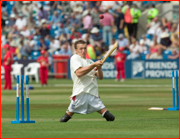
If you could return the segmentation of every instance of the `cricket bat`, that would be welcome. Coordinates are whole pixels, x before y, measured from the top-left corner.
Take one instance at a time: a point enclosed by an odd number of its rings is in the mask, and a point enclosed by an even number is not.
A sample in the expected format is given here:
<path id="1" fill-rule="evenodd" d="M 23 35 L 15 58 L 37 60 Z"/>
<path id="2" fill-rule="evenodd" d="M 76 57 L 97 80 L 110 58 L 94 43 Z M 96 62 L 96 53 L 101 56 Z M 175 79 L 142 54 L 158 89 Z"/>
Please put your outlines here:
<path id="1" fill-rule="evenodd" d="M 105 61 L 111 54 L 118 46 L 118 42 L 116 42 L 111 49 L 110 48 L 106 54 L 105 54 L 101 60 L 102 63 L 106 62 Z"/>

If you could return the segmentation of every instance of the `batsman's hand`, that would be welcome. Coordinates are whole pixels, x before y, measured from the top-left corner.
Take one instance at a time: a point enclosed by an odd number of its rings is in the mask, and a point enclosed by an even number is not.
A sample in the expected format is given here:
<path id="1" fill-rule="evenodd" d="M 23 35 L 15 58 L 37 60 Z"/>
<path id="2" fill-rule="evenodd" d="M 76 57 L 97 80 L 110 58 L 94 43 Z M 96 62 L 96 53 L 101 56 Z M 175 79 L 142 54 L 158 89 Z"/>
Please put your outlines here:
<path id="1" fill-rule="evenodd" d="M 100 60 L 96 61 L 94 64 L 94 66 L 98 68 L 96 69 L 100 69 L 103 64 Z"/>

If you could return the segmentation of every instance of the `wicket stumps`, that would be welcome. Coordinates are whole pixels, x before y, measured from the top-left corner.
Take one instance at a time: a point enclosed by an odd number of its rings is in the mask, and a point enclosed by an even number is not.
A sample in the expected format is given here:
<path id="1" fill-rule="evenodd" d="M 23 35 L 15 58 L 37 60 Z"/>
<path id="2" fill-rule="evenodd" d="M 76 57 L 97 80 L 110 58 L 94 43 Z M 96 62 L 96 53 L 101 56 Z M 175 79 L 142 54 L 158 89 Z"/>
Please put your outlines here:
<path id="1" fill-rule="evenodd" d="M 16 107 L 16 121 L 11 121 L 11 124 L 15 124 L 26 123 L 35 123 L 35 121 L 30 121 L 29 105 L 29 80 L 27 75 L 26 77 L 26 105 L 27 115 L 27 119 L 25 122 L 24 117 L 24 85 L 23 87 L 24 81 L 24 77 L 25 76 L 21 75 L 21 111 L 22 119 L 20 122 L 19 117 L 19 75 L 17 75 L 17 79 L 16 92 L 16 102 L 17 100 L 16 104 L 17 102 Z"/>
<path id="2" fill-rule="evenodd" d="M 165 110 L 174 111 L 178 111 L 179 109 L 179 85 L 178 87 L 179 83 L 178 85 L 179 75 L 179 71 L 172 71 L 172 97 L 173 107 L 171 108 L 166 108 L 152 107 L 147 110 Z M 175 88 L 174 77 L 176 80 L 176 90 Z"/>
<path id="3" fill-rule="evenodd" d="M 175 111 L 179 110 L 179 92 L 178 83 L 179 75 L 179 71 L 176 71 L 174 75 L 174 71 L 172 71 L 172 93 L 173 107 L 172 108 L 168 108 L 169 111 Z M 174 78 L 176 78 L 176 89 L 175 91 Z"/>

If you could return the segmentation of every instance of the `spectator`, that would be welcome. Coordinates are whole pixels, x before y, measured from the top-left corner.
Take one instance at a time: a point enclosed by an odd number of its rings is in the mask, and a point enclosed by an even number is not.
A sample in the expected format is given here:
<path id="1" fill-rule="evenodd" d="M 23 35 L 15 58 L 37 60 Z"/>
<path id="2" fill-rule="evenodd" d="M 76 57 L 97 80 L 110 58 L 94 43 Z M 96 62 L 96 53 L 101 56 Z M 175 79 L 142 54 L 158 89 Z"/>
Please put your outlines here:
<path id="1" fill-rule="evenodd" d="M 83 12 L 83 18 L 82 22 L 83 20 L 83 25 L 84 31 L 85 33 L 89 32 L 92 28 L 92 18 L 89 12 L 87 10 Z"/>
<path id="2" fill-rule="evenodd" d="M 58 2 L 56 1 L 50 1 L 49 5 L 50 5 L 51 8 L 50 12 L 51 10 L 50 14 L 54 13 L 51 11 L 55 11 L 57 8 Z"/>
<path id="3" fill-rule="evenodd" d="M 58 15 L 57 11 L 54 11 L 54 13 L 51 20 L 51 24 L 58 24 L 58 26 L 61 22 L 62 24 L 62 19 L 61 15 Z"/>
<path id="4" fill-rule="evenodd" d="M 103 43 L 104 41 L 107 45 L 107 34 L 108 36 L 108 43 L 110 46 L 112 39 L 113 35 L 112 32 L 112 28 L 114 25 L 114 19 L 112 15 L 108 12 L 108 9 L 103 10 L 105 11 L 104 14 L 104 18 L 102 19 L 100 19 L 100 23 L 103 27 Z"/>
<path id="5" fill-rule="evenodd" d="M 17 10 L 17 13 L 23 12 L 21 11 L 23 6 L 23 5 L 22 1 L 16 1 L 14 7 L 13 8 Z"/>
<path id="6" fill-rule="evenodd" d="M 126 37 L 125 39 L 123 34 L 119 34 L 118 39 L 119 37 L 118 43 L 119 47 L 123 47 L 125 51 L 126 50 L 129 50 L 129 42 L 127 38 Z"/>
<path id="7" fill-rule="evenodd" d="M 48 38 L 50 39 L 50 48 L 48 52 L 52 53 L 51 54 L 55 51 L 60 49 L 60 44 L 59 40 L 57 40 L 52 37 Z"/>
<path id="8" fill-rule="evenodd" d="M 143 40 L 145 45 L 149 47 L 151 44 L 151 43 L 150 39 L 146 38 L 146 37 L 145 33 L 143 36 L 142 34 L 142 39 L 140 39 L 140 41 Z"/>
<path id="9" fill-rule="evenodd" d="M 158 21 L 158 17 L 155 17 L 151 22 L 146 25 L 146 26 L 148 29 L 147 34 L 148 34 L 152 37 L 153 37 L 157 29 L 160 25 L 160 22 Z"/>
<path id="10" fill-rule="evenodd" d="M 175 48 L 172 52 L 172 55 L 170 55 L 169 54 L 168 59 L 178 59 L 179 57 L 179 52 L 178 54 L 176 49 Z"/>
<path id="11" fill-rule="evenodd" d="M 100 48 L 102 47 L 103 41 L 102 35 L 99 33 L 99 29 L 97 27 L 93 27 L 92 31 L 91 29 L 92 36 L 91 36 L 94 42 L 94 46 L 95 45 Z"/>
<path id="12" fill-rule="evenodd" d="M 5 21 L 6 21 L 8 16 L 7 9 L 6 5 L 1 5 L 1 26 L 5 27 L 3 26 L 5 26 Z"/>
<path id="13" fill-rule="evenodd" d="M 64 14 L 68 14 L 71 13 L 70 2 L 71 1 L 61 1 L 61 6 L 59 3 L 57 7 L 57 8 L 62 11 L 63 11 Z M 62 9 L 62 7 L 63 7 L 63 8 Z"/>
<path id="14" fill-rule="evenodd" d="M 95 27 L 100 28 L 99 17 L 100 14 L 98 10 L 98 7 L 94 7 L 91 13 L 93 22 L 93 27 Z"/>
<path id="15" fill-rule="evenodd" d="M 48 19 L 48 15 L 47 11 L 44 10 L 42 5 L 39 5 L 39 12 L 38 13 L 39 21 L 43 19 L 49 20 Z"/>
<path id="16" fill-rule="evenodd" d="M 7 25 L 7 26 L 11 28 L 15 25 L 16 19 L 16 15 L 15 14 L 11 14 L 10 17 L 10 19 Z"/>
<path id="17" fill-rule="evenodd" d="M 162 45 L 157 43 L 157 36 L 155 36 L 150 46 L 150 49 L 149 50 L 151 54 L 154 53 L 156 53 L 158 49 L 166 49 L 166 47 Z"/>
<path id="18" fill-rule="evenodd" d="M 17 20 L 16 21 L 15 25 L 16 25 L 19 31 L 23 29 L 23 27 L 27 25 L 27 21 L 24 17 L 23 19 L 23 14 L 22 13 L 19 13 L 18 17 L 19 16 Z"/>
<path id="19" fill-rule="evenodd" d="M 28 28 L 27 30 L 27 26 L 24 26 L 21 32 L 19 33 L 22 35 L 27 38 L 30 36 L 30 32 Z"/>
<path id="20" fill-rule="evenodd" d="M 79 5 L 83 5 L 83 2 L 81 1 L 70 1 L 70 7 L 73 12 L 74 8 L 75 7 Z M 82 10 L 83 10 L 83 9 L 82 8 Z"/>
<path id="21" fill-rule="evenodd" d="M 172 42 L 170 47 L 166 49 L 173 51 L 172 50 L 174 49 L 179 50 L 179 39 L 178 35 L 174 35 L 174 38 Z"/>
<path id="22" fill-rule="evenodd" d="M 40 30 L 38 26 L 35 26 L 35 32 L 32 34 L 35 36 L 40 36 L 41 34 L 40 35 Z"/>
<path id="23" fill-rule="evenodd" d="M 78 0 L 75 4 L 75 6 L 73 8 L 73 12 L 79 11 L 81 14 L 83 12 L 82 3 L 79 1 Z"/>
<path id="24" fill-rule="evenodd" d="M 16 44 L 17 42 L 16 46 L 20 49 L 22 45 L 21 46 L 20 42 L 23 41 L 24 45 L 28 45 L 28 41 L 27 38 L 26 38 L 22 35 L 20 33 L 19 37 L 16 38 Z"/>
<path id="25" fill-rule="evenodd" d="M 151 56 L 147 59 L 163 59 L 162 52 L 162 50 L 160 49 L 158 49 L 157 52 L 154 53 L 150 55 Z"/>
<path id="26" fill-rule="evenodd" d="M 65 21 L 66 26 L 70 31 L 73 27 L 70 22 L 70 20 L 67 15 L 67 17 L 65 15 L 65 18 L 67 18 L 66 22 Z"/>
<path id="27" fill-rule="evenodd" d="M 167 19 L 166 18 L 162 18 L 161 21 L 164 27 L 168 29 L 169 33 L 170 32 L 173 24 L 172 20 L 167 21 Z"/>
<path id="28" fill-rule="evenodd" d="M 91 1 L 85 1 L 87 2 L 83 3 L 83 10 L 85 10 L 89 8 L 92 9 L 94 6 L 95 8 L 95 3 Z"/>
<path id="29" fill-rule="evenodd" d="M 68 38 L 70 37 L 66 34 L 62 34 L 59 38 L 60 43 L 64 42 L 65 41 L 71 42 L 71 39 Z M 76 35 L 74 36 L 78 38 L 78 34 L 74 34 Z"/>
<path id="30" fill-rule="evenodd" d="M 168 29 L 164 27 L 163 26 L 161 23 L 160 25 L 157 29 L 155 34 L 157 37 L 157 42 L 160 43 L 162 33 L 164 32 L 168 33 Z"/>
<path id="31" fill-rule="evenodd" d="M 31 48 L 27 45 L 25 45 L 23 41 L 20 41 L 21 49 L 20 48 L 21 59 L 26 59 L 30 56 L 31 50 Z"/>
<path id="32" fill-rule="evenodd" d="M 21 10 L 23 14 L 24 15 L 29 18 L 29 17 L 33 10 L 33 4 L 31 4 L 31 1 L 23 1 L 23 5 L 21 9 Z"/>
<path id="33" fill-rule="evenodd" d="M 33 17 L 37 16 L 39 19 L 38 14 L 39 10 L 39 6 L 38 3 L 39 5 L 38 1 L 33 1 L 33 5 L 32 14 Z"/>
<path id="34" fill-rule="evenodd" d="M 143 39 L 141 39 L 139 43 L 139 53 L 141 54 L 145 51 L 147 50 L 147 46 L 146 48 L 145 43 Z"/>
<path id="35" fill-rule="evenodd" d="M 72 13 L 71 16 L 70 20 L 70 24 L 75 28 L 78 28 L 79 26 L 79 22 L 77 18 L 76 20 L 74 13 Z"/>
<path id="36" fill-rule="evenodd" d="M 27 27 L 29 30 L 34 30 L 35 26 L 36 26 L 35 22 L 33 18 L 33 16 L 31 16 L 28 18 Z"/>
<path id="37" fill-rule="evenodd" d="M 132 34 L 129 35 L 131 36 L 132 35 L 136 38 L 138 27 L 138 23 L 140 15 L 141 17 L 141 12 L 137 7 L 137 5 L 133 4 L 132 8 L 130 10 L 133 20 L 132 21 Z"/>
<path id="38" fill-rule="evenodd" d="M 50 14 L 51 8 L 50 1 L 46 1 L 43 3 L 45 3 L 44 7 L 43 7 L 45 11 L 49 12 Z"/>
<path id="39" fill-rule="evenodd" d="M 166 47 L 169 47 L 171 44 L 172 43 L 169 37 L 169 34 L 165 32 L 164 31 L 161 35 L 161 37 L 160 44 Z"/>
<path id="40" fill-rule="evenodd" d="M 70 30 L 66 27 L 65 28 L 63 22 L 62 24 L 61 22 L 60 27 L 58 30 L 57 36 L 60 36 L 64 34 L 68 34 L 69 35 L 70 34 Z"/>
<path id="41" fill-rule="evenodd" d="M 116 25 L 118 30 L 118 34 L 124 34 L 124 14 L 122 12 L 120 7 L 117 7 L 117 11 L 118 15 L 116 21 Z"/>
<path id="42" fill-rule="evenodd" d="M 129 36 L 133 33 L 132 24 L 132 19 L 133 21 L 132 16 L 130 10 L 130 2 L 126 2 L 128 3 L 122 7 L 122 12 L 124 15 L 124 20 L 126 25 L 128 29 L 128 32 Z"/>
<path id="43" fill-rule="evenodd" d="M 154 4 L 151 4 L 149 7 L 149 9 L 147 15 L 147 23 L 150 23 L 153 19 L 154 18 L 158 15 L 159 11 L 156 9 Z"/>
<path id="44" fill-rule="evenodd" d="M 16 25 L 15 25 L 11 28 L 13 29 L 9 32 L 8 37 L 14 37 L 15 38 L 19 36 L 19 32 Z"/>
<path id="45" fill-rule="evenodd" d="M 81 33 L 76 30 L 78 29 L 72 28 L 71 30 L 71 34 L 70 39 L 72 40 L 76 38 L 76 39 L 81 38 Z"/>
<path id="46" fill-rule="evenodd" d="M 138 43 L 136 39 L 134 39 L 133 38 L 132 43 L 129 48 L 130 52 L 130 53 L 127 57 L 127 59 L 137 59 L 139 56 L 139 47 Z"/>
<path id="47" fill-rule="evenodd" d="M 13 47 L 17 47 L 17 44 L 16 39 L 11 36 L 9 36 L 8 39 L 8 44 Z M 11 51 L 11 46 L 9 50 Z"/>
<path id="48" fill-rule="evenodd" d="M 47 40 L 46 42 L 42 36 L 40 39 L 40 43 L 39 50 L 41 51 L 42 50 L 46 50 L 46 52 L 49 48 L 49 43 L 48 45 Z"/>
<path id="49" fill-rule="evenodd" d="M 28 46 L 30 46 L 31 50 L 36 50 L 35 46 L 36 48 L 35 44 L 36 44 L 35 40 L 33 40 L 33 36 L 32 35 L 28 37 L 29 41 L 28 39 Z"/>
<path id="50" fill-rule="evenodd" d="M 101 3 L 100 10 L 103 11 L 105 9 L 110 10 L 108 9 L 114 8 L 112 7 L 116 4 L 115 1 L 102 1 Z M 104 8 L 104 9 L 103 10 L 103 8 Z"/>
<path id="51" fill-rule="evenodd" d="M 6 36 L 5 35 L 1 35 L 1 47 L 5 45 L 6 43 Z"/>
<path id="52" fill-rule="evenodd" d="M 90 33 L 87 33 L 82 35 L 82 39 L 86 41 L 87 43 L 88 44 L 92 44 L 90 45 L 94 46 L 94 42 L 92 38 L 90 37 Z"/>
<path id="53" fill-rule="evenodd" d="M 71 56 L 72 54 L 72 52 L 70 48 L 68 47 L 69 43 L 66 41 L 64 41 L 62 45 L 62 49 L 60 50 L 59 54 L 63 55 L 67 55 Z"/>
<path id="54" fill-rule="evenodd" d="M 39 31 L 41 36 L 44 38 L 48 37 L 50 35 L 50 31 L 47 27 L 47 24 L 45 23 L 43 23 L 41 29 Z"/>
<path id="55" fill-rule="evenodd" d="M 174 37 L 175 35 L 179 35 L 178 25 L 177 24 L 173 24 L 172 27 L 170 34 L 171 34 L 171 38 L 170 36 L 171 41 L 174 41 L 175 38 Z"/>

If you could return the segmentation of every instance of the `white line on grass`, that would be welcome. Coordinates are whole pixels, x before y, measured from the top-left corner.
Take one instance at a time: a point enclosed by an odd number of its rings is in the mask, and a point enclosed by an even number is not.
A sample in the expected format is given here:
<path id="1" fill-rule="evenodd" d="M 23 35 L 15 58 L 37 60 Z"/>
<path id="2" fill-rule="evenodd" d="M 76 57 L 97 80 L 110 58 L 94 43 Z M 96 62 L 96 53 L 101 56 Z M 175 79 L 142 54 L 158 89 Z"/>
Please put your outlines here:
<path id="1" fill-rule="evenodd" d="M 148 88 L 155 87 L 171 87 L 171 85 L 166 85 L 168 84 L 164 85 L 149 85 L 137 84 L 131 85 L 133 84 L 120 84 L 122 85 L 118 84 L 103 84 L 105 85 L 102 84 L 97 85 L 100 87 L 118 87 L 116 88 L 121 87 L 150 87 Z M 73 87 L 73 84 L 48 84 L 48 87 Z M 30 86 L 37 87 L 43 87 L 39 84 L 29 84 Z M 4 85 L 1 85 L 2 88 Z"/>

